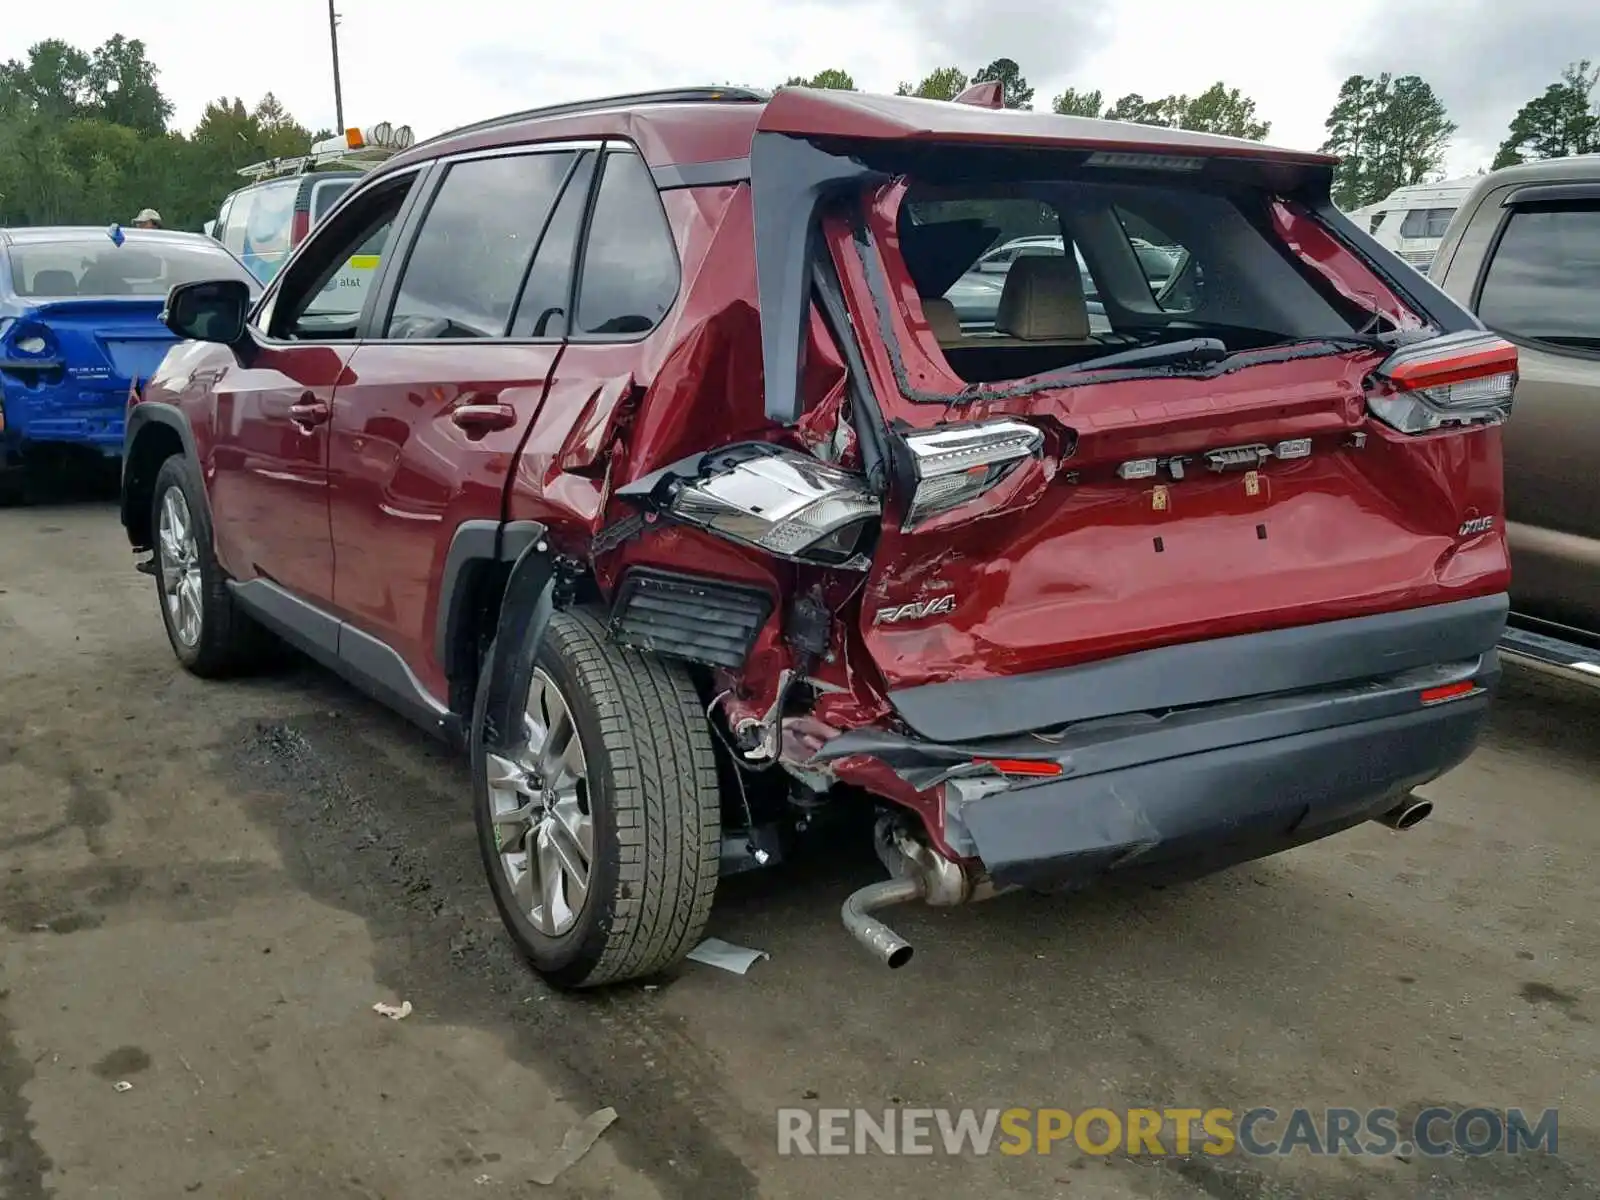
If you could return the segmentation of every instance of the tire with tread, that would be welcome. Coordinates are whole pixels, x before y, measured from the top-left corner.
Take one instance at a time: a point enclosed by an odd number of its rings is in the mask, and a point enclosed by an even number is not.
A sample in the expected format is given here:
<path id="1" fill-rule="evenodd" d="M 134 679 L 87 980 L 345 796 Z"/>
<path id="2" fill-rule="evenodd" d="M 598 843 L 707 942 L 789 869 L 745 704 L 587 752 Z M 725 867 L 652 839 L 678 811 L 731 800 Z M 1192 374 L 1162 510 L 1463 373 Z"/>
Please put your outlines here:
<path id="1" fill-rule="evenodd" d="M 152 541 L 157 540 L 163 500 L 174 487 L 181 492 L 194 527 L 202 585 L 201 635 L 195 647 L 186 646 L 175 634 L 158 570 L 154 580 L 162 622 L 175 656 L 188 671 L 202 678 L 224 678 L 259 666 L 272 645 L 272 635 L 239 608 L 227 586 L 227 577 L 215 555 L 211 521 L 203 487 L 192 461 L 179 453 L 164 460 L 155 479 L 150 522 Z M 159 564 L 159 548 L 154 553 Z"/>
<path id="2" fill-rule="evenodd" d="M 480 849 L 497 909 L 520 952 L 540 975 L 559 988 L 585 988 L 655 975 L 678 962 L 698 943 L 710 914 L 720 866 L 721 820 L 717 767 L 709 727 L 694 685 L 683 666 L 609 642 L 602 619 L 586 609 L 555 612 L 539 646 L 490 647 L 470 728 L 474 810 Z M 585 754 L 594 845 L 587 897 L 571 929 L 556 938 L 541 933 L 515 904 L 495 839 L 483 733 L 490 666 L 496 653 L 535 654 L 535 662 L 556 684 L 566 701 Z"/>

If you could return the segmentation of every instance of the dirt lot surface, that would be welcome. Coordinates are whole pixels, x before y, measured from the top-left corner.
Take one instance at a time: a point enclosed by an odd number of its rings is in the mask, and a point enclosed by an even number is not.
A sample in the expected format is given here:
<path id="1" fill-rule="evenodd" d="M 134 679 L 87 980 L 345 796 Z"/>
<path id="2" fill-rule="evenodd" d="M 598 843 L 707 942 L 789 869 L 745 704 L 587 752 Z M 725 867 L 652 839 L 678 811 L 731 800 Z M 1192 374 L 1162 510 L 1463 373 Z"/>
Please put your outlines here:
<path id="1" fill-rule="evenodd" d="M 1600 882 L 1600 698 L 1514 673 L 1485 748 L 1430 790 L 1436 816 L 1404 836 L 1373 826 L 1187 887 L 1064 898 L 1010 897 L 959 911 L 900 910 L 893 919 L 920 950 L 907 970 L 887 973 L 845 937 L 836 915 L 843 896 L 878 873 L 860 853 L 725 885 L 710 932 L 771 953 L 743 978 L 694 963 L 661 984 L 572 999 L 546 990 L 508 951 L 482 880 L 471 831 L 464 764 L 324 673 L 305 665 L 241 684 L 207 685 L 178 670 L 162 635 L 150 579 L 136 573 L 110 505 L 83 501 L 0 512 L 0 1197 L 46 1197 L 452 1198 L 1023 1197 L 1261 1200 L 1450 1197 L 1541 1200 L 1600 1195 Z M 1048 1156 L 780 1158 L 774 1112 L 781 1106 L 1145 1106 L 1559 1107 L 1559 1154 L 1384 1158 L 1095 1157 L 1066 1144 Z M 595 1148 L 548 1187 L 529 1180 L 575 1122 L 604 1105 L 620 1115 Z M 398 1023 L 372 1012 L 376 1001 L 414 1005 Z"/>

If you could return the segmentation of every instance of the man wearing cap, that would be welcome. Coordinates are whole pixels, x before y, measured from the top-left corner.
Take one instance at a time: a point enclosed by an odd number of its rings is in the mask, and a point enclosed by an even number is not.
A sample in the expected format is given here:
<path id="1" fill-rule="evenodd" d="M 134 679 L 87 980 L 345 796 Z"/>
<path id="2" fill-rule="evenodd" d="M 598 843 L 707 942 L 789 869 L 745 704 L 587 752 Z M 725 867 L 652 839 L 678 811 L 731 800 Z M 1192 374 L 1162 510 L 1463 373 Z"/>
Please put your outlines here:
<path id="1" fill-rule="evenodd" d="M 135 217 L 132 223 L 132 227 L 144 229 L 159 229 L 161 220 L 158 212 L 150 208 L 145 208 Z"/>

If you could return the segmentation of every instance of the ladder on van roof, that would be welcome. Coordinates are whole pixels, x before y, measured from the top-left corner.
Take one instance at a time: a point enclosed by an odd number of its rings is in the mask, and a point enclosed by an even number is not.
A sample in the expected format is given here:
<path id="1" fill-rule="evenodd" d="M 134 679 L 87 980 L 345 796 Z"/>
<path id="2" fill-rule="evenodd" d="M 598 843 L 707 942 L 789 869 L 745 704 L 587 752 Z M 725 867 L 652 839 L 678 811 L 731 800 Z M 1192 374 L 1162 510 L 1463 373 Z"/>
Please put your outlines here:
<path id="1" fill-rule="evenodd" d="M 330 166 L 365 171 L 380 164 L 414 144 L 414 136 L 409 126 L 393 127 L 386 122 L 364 131 L 352 126 L 342 134 L 313 144 L 306 155 L 270 159 L 238 169 L 238 175 L 254 180 L 306 173 Z"/>

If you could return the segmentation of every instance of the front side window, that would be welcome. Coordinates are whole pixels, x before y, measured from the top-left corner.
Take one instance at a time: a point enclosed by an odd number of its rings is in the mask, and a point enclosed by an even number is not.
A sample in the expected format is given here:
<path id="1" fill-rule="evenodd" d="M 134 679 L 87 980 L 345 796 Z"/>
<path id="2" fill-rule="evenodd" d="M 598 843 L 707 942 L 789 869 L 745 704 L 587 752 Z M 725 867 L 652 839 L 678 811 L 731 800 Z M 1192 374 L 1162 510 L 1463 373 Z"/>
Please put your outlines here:
<path id="1" fill-rule="evenodd" d="M 578 292 L 576 334 L 599 336 L 627 336 L 648 333 L 665 317 L 676 297 L 679 285 L 679 266 L 676 248 L 651 173 L 638 155 L 627 151 L 606 154 L 599 190 L 590 222 Z"/>
<path id="2" fill-rule="evenodd" d="M 164 297 L 172 287 L 182 283 L 218 279 L 251 279 L 236 260 L 211 241 L 178 242 L 164 238 L 128 237 L 120 246 L 103 235 L 35 242 L 23 241 L 11 247 L 13 287 L 19 296 L 41 298 L 127 296 Z"/>
<path id="3" fill-rule="evenodd" d="M 1600 278 L 1600 202 L 1514 210 L 1489 264 L 1478 302 L 1479 317 L 1492 329 L 1511 336 L 1563 348 L 1600 352 L 1600 304 L 1596 303 L 1596 280 Z"/>
<path id="4" fill-rule="evenodd" d="M 295 340 L 346 340 L 354 338 L 368 292 L 397 217 L 416 179 L 408 174 L 373 187 L 314 229 L 280 284 L 267 324 L 269 336 Z"/>
<path id="5" fill-rule="evenodd" d="M 383 336 L 396 339 L 489 338 L 506 337 L 521 287 L 545 222 L 574 163 L 575 152 L 565 151 L 472 159 L 452 164 L 432 201 L 404 265 L 392 311 Z"/>
<path id="6" fill-rule="evenodd" d="M 245 239 L 245 229 L 255 189 L 244 189 L 234 195 L 229 203 L 225 204 L 223 215 L 214 234 L 236 257 L 243 258 Z"/>

